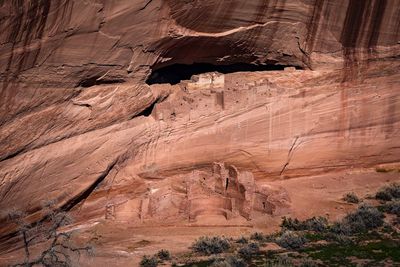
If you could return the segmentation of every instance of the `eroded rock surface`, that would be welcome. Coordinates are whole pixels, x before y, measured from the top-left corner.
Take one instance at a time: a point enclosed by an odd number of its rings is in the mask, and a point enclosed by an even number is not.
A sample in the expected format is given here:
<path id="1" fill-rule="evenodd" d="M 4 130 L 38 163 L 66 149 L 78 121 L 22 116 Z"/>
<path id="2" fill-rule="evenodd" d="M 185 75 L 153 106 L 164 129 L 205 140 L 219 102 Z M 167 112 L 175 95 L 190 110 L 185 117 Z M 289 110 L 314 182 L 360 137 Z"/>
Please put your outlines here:
<path id="1" fill-rule="evenodd" d="M 254 216 L 261 216 L 265 214 L 273 215 L 280 214 L 289 208 L 290 199 L 282 188 L 261 187 L 257 185 L 251 172 L 245 171 L 240 173 L 235 166 L 227 166 L 222 163 L 214 163 L 212 168 L 205 168 L 201 170 L 195 170 L 182 174 L 170 176 L 166 179 L 161 179 L 141 185 L 142 189 L 133 191 L 134 194 L 122 194 L 122 191 L 110 198 L 104 196 L 111 189 L 107 186 L 102 187 L 87 199 L 88 203 L 95 202 L 103 202 L 96 207 L 107 207 L 106 209 L 100 208 L 99 217 L 105 210 L 105 218 L 116 221 L 132 223 L 139 225 L 151 225 L 155 222 L 159 225 L 205 223 L 200 218 L 206 216 L 221 217 L 219 221 L 226 224 L 235 223 L 247 224 Z M 92 212 L 97 208 L 85 203 L 81 209 L 85 212 Z"/>
<path id="2" fill-rule="evenodd" d="M 195 1 L 161 0 L 139 1 L 80 1 L 21 0 L 0 2 L 0 210 L 12 208 L 27 210 L 32 221 L 42 218 L 41 201 L 50 199 L 56 200 L 60 208 L 73 212 L 79 223 L 103 219 L 138 224 L 192 224 L 201 223 L 252 224 L 252 220 L 280 214 L 289 210 L 290 198 L 284 188 L 270 185 L 270 181 L 315 175 L 343 169 L 368 167 L 400 160 L 400 73 L 400 27 L 399 6 L 397 0 L 343 1 L 241 1 L 213 0 Z M 173 69 L 179 82 L 146 84 L 155 73 L 177 64 L 190 72 L 191 63 L 217 65 L 216 70 L 179 80 L 181 67 Z M 5 250 L 13 228 L 2 216 L 1 221 L 1 249 Z M 241 72 L 250 66 L 258 66 L 250 72 Z"/>

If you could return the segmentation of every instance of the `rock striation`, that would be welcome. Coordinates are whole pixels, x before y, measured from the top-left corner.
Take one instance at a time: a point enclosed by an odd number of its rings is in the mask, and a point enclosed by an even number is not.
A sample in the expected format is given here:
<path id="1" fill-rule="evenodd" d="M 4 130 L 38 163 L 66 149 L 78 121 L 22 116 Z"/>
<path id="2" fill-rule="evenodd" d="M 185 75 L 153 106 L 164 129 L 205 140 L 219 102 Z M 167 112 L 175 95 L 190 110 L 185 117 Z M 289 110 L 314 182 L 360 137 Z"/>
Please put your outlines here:
<path id="1" fill-rule="evenodd" d="M 213 0 L 200 1 L 156 0 L 85 1 L 15 0 L 0 2 L 0 210 L 12 208 L 26 210 L 32 223 L 43 217 L 42 200 L 55 200 L 60 209 L 71 211 L 79 224 L 91 220 L 109 220 L 146 225 L 213 223 L 226 224 L 251 224 L 255 219 L 281 214 L 289 209 L 290 198 L 284 188 L 268 185 L 271 181 L 314 175 L 351 168 L 361 168 L 400 161 L 400 60 L 400 9 L 397 0 L 298 1 L 286 0 L 265 1 Z M 0 250 L 6 250 L 14 229 L 4 216 L 0 216 Z M 157 78 L 163 73 L 176 74 L 176 82 Z"/>

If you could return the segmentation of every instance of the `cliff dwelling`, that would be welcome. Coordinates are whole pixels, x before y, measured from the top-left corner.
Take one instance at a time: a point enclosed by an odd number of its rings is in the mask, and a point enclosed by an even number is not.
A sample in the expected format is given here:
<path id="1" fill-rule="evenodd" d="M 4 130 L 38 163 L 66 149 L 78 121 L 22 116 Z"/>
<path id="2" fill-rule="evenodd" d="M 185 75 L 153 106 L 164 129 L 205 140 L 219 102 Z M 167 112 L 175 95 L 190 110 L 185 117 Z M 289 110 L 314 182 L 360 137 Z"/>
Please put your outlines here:
<path id="1" fill-rule="evenodd" d="M 345 0 L 339 1 L 247 0 L 1 0 L 0 8 L 0 266 L 137 266 L 142 267 L 175 266 L 249 267 L 259 266 L 400 266 L 400 43 L 400 0 Z"/>

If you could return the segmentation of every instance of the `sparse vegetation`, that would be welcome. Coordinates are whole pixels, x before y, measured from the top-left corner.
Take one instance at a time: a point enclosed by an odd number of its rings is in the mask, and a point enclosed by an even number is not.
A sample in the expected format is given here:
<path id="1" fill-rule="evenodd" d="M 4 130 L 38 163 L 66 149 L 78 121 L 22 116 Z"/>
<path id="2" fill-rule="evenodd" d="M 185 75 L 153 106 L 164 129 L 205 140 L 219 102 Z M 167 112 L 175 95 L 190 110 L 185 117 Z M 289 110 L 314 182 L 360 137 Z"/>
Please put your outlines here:
<path id="1" fill-rule="evenodd" d="M 169 251 L 165 249 L 161 249 L 163 250 L 158 251 L 157 256 L 160 260 L 170 260 L 171 256 Z"/>
<path id="2" fill-rule="evenodd" d="M 357 195 L 353 192 L 349 192 L 351 193 L 348 193 L 343 196 L 343 200 L 348 203 L 357 204 L 361 201 L 360 200 Z"/>
<path id="3" fill-rule="evenodd" d="M 265 265 L 263 266 L 270 267 L 289 267 L 294 266 L 293 261 L 290 257 L 285 254 L 282 255 L 278 254 L 278 255 L 271 259 L 267 259 Z"/>
<path id="4" fill-rule="evenodd" d="M 313 260 L 309 259 L 303 259 L 302 261 L 301 259 L 300 266 L 301 267 L 316 267 L 320 265 Z"/>
<path id="5" fill-rule="evenodd" d="M 254 233 L 250 235 L 250 238 L 251 240 L 262 241 L 264 240 L 264 235 L 262 233 L 258 232 L 254 232 Z"/>
<path id="6" fill-rule="evenodd" d="M 213 267 L 245 267 L 247 266 L 245 262 L 241 259 L 235 256 L 232 255 L 227 257 L 224 259 L 218 259 L 214 261 L 211 265 Z"/>
<path id="7" fill-rule="evenodd" d="M 290 231 L 286 231 L 282 233 L 280 237 L 277 238 L 276 243 L 280 246 L 287 249 L 298 249 L 304 246 L 304 245 L 307 241 L 302 235 L 295 232 Z"/>
<path id="8" fill-rule="evenodd" d="M 374 229 L 383 225 L 383 221 L 384 215 L 378 209 L 367 204 L 361 204 L 358 209 L 351 213 L 345 216 L 342 221 L 335 223 L 332 228 L 333 232 L 346 235 L 364 232 L 368 230 Z"/>
<path id="9" fill-rule="evenodd" d="M 249 242 L 247 238 L 242 236 L 243 237 L 241 237 L 235 241 L 238 243 L 241 244 L 247 244 Z"/>
<path id="10" fill-rule="evenodd" d="M 248 260 L 249 259 L 255 254 L 257 254 L 259 251 L 259 245 L 256 243 L 250 243 L 240 248 L 238 252 L 240 256 L 244 259 Z"/>
<path id="11" fill-rule="evenodd" d="M 392 184 L 381 189 L 388 198 L 378 206 L 362 203 L 353 211 L 349 213 L 340 221 L 329 223 L 325 217 L 315 217 L 302 221 L 295 218 L 283 217 L 281 225 L 283 231 L 268 235 L 258 232 L 251 234 L 249 238 L 242 237 L 234 241 L 226 252 L 224 259 L 198 262 L 187 266 L 213 266 L 223 267 L 228 266 L 309 266 L 355 266 L 357 261 L 366 262 L 366 266 L 391 266 L 400 263 L 400 236 L 396 224 L 400 222 L 400 213 L 399 184 Z M 266 250 L 259 248 L 273 241 L 285 250 Z M 238 261 L 238 256 L 243 260 L 239 261 L 239 265 L 235 265 L 228 257 L 233 256 Z M 351 192 L 346 200 L 355 204 L 355 196 Z M 395 218 L 389 216 L 389 220 L 384 221 L 385 213 L 396 214 Z"/>
<path id="12" fill-rule="evenodd" d="M 376 193 L 375 198 L 379 200 L 385 201 L 389 201 L 400 198 L 400 183 L 393 183 L 389 185 L 382 188 Z"/>
<path id="13" fill-rule="evenodd" d="M 400 216 L 400 199 L 398 199 L 393 201 L 387 202 L 382 206 L 383 210 L 384 211 L 391 214 L 396 214 L 394 215 Z"/>
<path id="14" fill-rule="evenodd" d="M 202 254 L 207 255 L 218 254 L 226 251 L 230 248 L 230 244 L 228 240 L 226 238 L 222 237 L 201 237 L 193 243 L 192 247 L 193 251 Z"/>
<path id="15" fill-rule="evenodd" d="M 308 230 L 312 231 L 321 232 L 325 231 L 327 228 L 328 222 L 326 218 L 322 217 L 315 217 L 308 219 L 304 221 L 301 221 L 295 218 L 295 219 L 284 217 L 283 218 L 281 225 L 282 228 L 293 231 L 301 231 Z"/>
<path id="16" fill-rule="evenodd" d="M 328 241 L 332 241 L 341 244 L 349 244 L 353 243 L 353 242 L 350 236 L 346 235 L 342 233 L 337 233 L 331 232 L 326 234 L 325 239 Z"/>
<path id="17" fill-rule="evenodd" d="M 156 257 L 154 256 L 149 256 L 145 255 L 140 262 L 140 266 L 143 267 L 157 267 L 158 265 L 158 261 Z"/>
<path id="18" fill-rule="evenodd" d="M 358 259 L 369 260 L 369 266 L 386 266 L 381 262 L 388 259 L 395 262 L 400 262 L 400 251 L 398 248 L 400 244 L 399 241 L 384 239 L 379 240 L 371 240 L 368 242 L 364 242 L 345 244 L 330 243 L 322 246 L 316 246 L 308 248 L 302 252 L 306 253 L 316 260 L 320 260 L 330 266 L 352 266 L 351 262 L 348 258 L 352 257 Z"/>

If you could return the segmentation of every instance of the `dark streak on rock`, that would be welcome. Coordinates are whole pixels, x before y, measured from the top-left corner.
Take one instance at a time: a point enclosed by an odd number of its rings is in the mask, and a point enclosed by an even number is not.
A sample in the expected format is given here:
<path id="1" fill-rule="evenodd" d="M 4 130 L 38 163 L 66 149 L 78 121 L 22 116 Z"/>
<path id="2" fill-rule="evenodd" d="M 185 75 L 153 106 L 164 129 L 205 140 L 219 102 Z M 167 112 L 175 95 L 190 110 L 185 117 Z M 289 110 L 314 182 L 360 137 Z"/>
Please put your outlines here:
<path id="1" fill-rule="evenodd" d="M 306 40 L 305 49 L 302 49 L 300 45 L 299 40 L 298 42 L 299 48 L 303 54 L 303 62 L 310 68 L 311 68 L 311 64 L 309 56 L 313 51 L 317 37 L 317 35 L 323 10 L 324 10 L 325 2 L 324 0 L 315 0 L 314 4 L 312 7 L 312 14 L 306 25 L 308 30 L 307 33 Z"/>
<path id="2" fill-rule="evenodd" d="M 354 79 L 353 74 L 358 72 L 352 69 L 358 65 L 358 58 L 356 52 L 355 53 L 356 48 L 373 48 L 378 44 L 380 29 L 387 4 L 387 0 L 368 0 L 362 1 L 354 0 L 350 0 L 349 4 L 347 8 L 346 15 L 341 34 L 340 41 L 343 47 L 344 69 L 343 82 L 344 82 Z"/>
<path id="3" fill-rule="evenodd" d="M 371 17 L 372 21 L 369 30 L 368 48 L 374 47 L 377 45 L 379 37 L 380 30 L 383 18 L 387 4 L 387 0 L 378 0 L 380 1 L 375 1 L 375 4 L 372 11 Z"/>
<path id="4" fill-rule="evenodd" d="M 290 163 L 290 161 L 293 155 L 294 151 L 298 146 L 296 146 L 297 140 L 298 142 L 299 137 L 297 136 L 294 141 L 288 152 L 287 160 L 283 167 L 282 168 L 279 175 L 282 175 L 286 169 L 287 167 Z"/>
<path id="5" fill-rule="evenodd" d="M 152 1 L 153 0 L 148 0 L 145 5 L 141 8 L 140 7 L 139 11 L 146 9 L 146 8 Z"/>
<path id="6" fill-rule="evenodd" d="M 4 157 L 2 158 L 0 158 L 0 162 L 2 162 L 15 157 L 25 152 L 25 147 L 23 147 L 11 153 L 4 155 Z"/>

